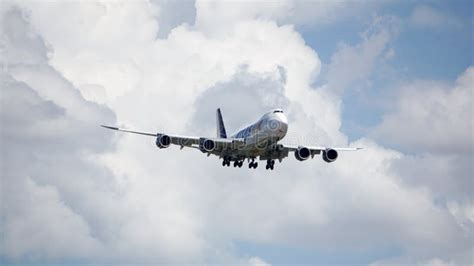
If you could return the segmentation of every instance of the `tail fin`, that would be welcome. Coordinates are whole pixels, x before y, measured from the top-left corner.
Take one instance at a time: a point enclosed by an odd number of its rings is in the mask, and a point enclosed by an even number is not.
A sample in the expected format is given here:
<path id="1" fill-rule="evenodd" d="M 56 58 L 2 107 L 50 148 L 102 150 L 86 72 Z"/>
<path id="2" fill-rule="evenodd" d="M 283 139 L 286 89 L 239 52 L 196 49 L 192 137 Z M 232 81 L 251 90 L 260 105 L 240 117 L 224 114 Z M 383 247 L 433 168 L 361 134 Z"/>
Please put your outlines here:
<path id="1" fill-rule="evenodd" d="M 217 129 L 217 138 L 227 138 L 227 136 L 223 120 L 222 115 L 219 107 L 216 111 L 216 115 Z"/>

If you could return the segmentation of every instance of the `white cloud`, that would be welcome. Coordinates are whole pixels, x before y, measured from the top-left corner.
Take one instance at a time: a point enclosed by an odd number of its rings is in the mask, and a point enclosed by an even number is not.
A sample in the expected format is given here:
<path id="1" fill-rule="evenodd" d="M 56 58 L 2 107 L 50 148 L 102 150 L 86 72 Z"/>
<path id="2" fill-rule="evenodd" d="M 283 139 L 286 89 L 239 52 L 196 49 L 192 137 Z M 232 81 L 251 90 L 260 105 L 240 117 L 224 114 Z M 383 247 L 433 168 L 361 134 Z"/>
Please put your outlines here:
<path id="1" fill-rule="evenodd" d="M 196 1 L 196 7 L 197 11 L 195 24 L 197 29 L 213 36 L 220 36 L 234 33 L 233 32 L 233 27 L 237 24 L 243 21 L 247 21 L 256 19 L 269 20 L 280 17 L 285 16 L 286 12 L 292 5 L 291 1 L 261 1 L 252 3 L 250 2 L 234 2 L 230 1 L 226 2 L 220 1 Z"/>
<path id="2" fill-rule="evenodd" d="M 253 266 L 269 266 L 272 264 L 267 263 L 263 260 L 257 257 L 253 257 L 249 259 L 250 265 Z"/>
<path id="3" fill-rule="evenodd" d="M 474 67 L 469 67 L 457 79 L 452 85 L 434 81 L 416 81 L 401 88 L 394 103 L 394 109 L 384 116 L 381 123 L 373 129 L 372 135 L 380 142 L 412 154 L 394 161 L 392 168 L 406 185 L 426 188 L 432 194 L 435 201 L 452 215 L 458 225 L 466 232 L 470 232 L 474 227 L 472 216 L 472 177 L 473 167 L 472 163 L 473 145 L 473 104 L 472 100 L 474 71 Z"/>
<path id="4" fill-rule="evenodd" d="M 2 162 L 1 224 L 2 236 L 2 245 L 1 256 L 9 258 L 27 258 L 34 261 L 38 259 L 83 258 L 92 255 L 98 255 L 102 248 L 102 244 L 95 234 L 91 220 L 101 219 L 101 212 L 110 202 L 94 189 L 111 177 L 103 166 L 98 166 L 83 159 L 83 154 L 103 151 L 111 147 L 106 135 L 94 137 L 98 131 L 95 125 L 99 121 L 115 121 L 114 115 L 109 109 L 84 100 L 77 91 L 54 70 L 46 64 L 47 49 L 40 36 L 36 35 L 25 21 L 21 11 L 17 9 L 6 9 L 1 12 L 2 29 L 1 34 L 8 57 L 2 58 L 1 80 L 2 84 L 0 98 L 1 102 L 2 146 L 1 154 Z M 88 198 L 78 200 L 86 189 Z M 100 202 L 92 209 L 87 208 L 96 200 Z"/>
<path id="5" fill-rule="evenodd" d="M 414 8 L 409 18 L 410 22 L 414 25 L 418 27 L 425 28 L 434 28 L 455 27 L 459 27 L 461 24 L 457 19 L 447 15 L 440 11 L 430 6 L 424 5 L 418 5 L 414 7 Z"/>
<path id="6" fill-rule="evenodd" d="M 417 266 L 453 266 L 454 264 L 450 262 L 446 262 L 438 258 L 433 258 L 433 259 L 426 261 L 418 263 L 417 262 Z"/>
<path id="7" fill-rule="evenodd" d="M 473 169 L 470 157 L 463 153 L 459 154 L 433 153 L 423 152 L 412 155 L 407 155 L 393 163 L 393 168 L 402 179 L 405 182 L 410 185 L 421 186 L 428 188 L 441 199 L 447 199 L 458 200 L 468 202 L 472 192 L 472 181 L 471 174 Z"/>
<path id="8" fill-rule="evenodd" d="M 150 2 L 155 5 L 158 10 L 157 18 L 159 26 L 158 36 L 162 38 L 167 37 L 171 30 L 183 24 L 192 25 L 194 24 L 196 13 L 195 5 L 195 1 L 193 0 L 169 1 L 171 0 L 151 0 Z"/>
<path id="9" fill-rule="evenodd" d="M 282 24 L 289 24 L 301 26 L 312 25 L 319 27 L 357 17 L 364 17 L 368 14 L 377 9 L 381 4 L 373 1 L 348 1 L 344 0 L 336 1 L 308 1 L 294 0 L 272 1 L 259 1 L 255 2 L 245 1 L 236 2 L 232 1 L 202 1 L 198 0 L 196 3 L 196 28 L 212 36 L 224 36 L 231 33 L 233 26 L 243 21 L 250 20 L 272 20 Z"/>
<path id="10" fill-rule="evenodd" d="M 455 153 L 460 152 L 468 154 L 473 151 L 473 125 L 472 116 L 473 104 L 472 100 L 473 88 L 474 68 L 470 67 L 460 76 L 454 84 L 447 86 L 439 82 L 420 81 L 407 85 L 400 90 L 400 94 L 396 100 L 394 110 L 385 115 L 381 124 L 376 127 L 373 134 L 380 140 L 406 150 L 415 152 L 420 150 L 441 153 Z"/>
<path id="11" fill-rule="evenodd" d="M 372 264 L 370 265 L 373 266 L 389 266 L 406 265 L 427 266 L 451 266 L 458 265 L 452 262 L 447 262 L 439 258 L 433 257 L 435 258 L 425 259 L 427 260 L 416 261 L 410 260 L 406 258 L 402 259 L 396 259 L 379 261 Z"/>
<path id="12" fill-rule="evenodd" d="M 393 48 L 390 48 L 390 43 L 397 34 L 399 29 L 398 20 L 394 17 L 376 17 L 369 29 L 361 34 L 362 41 L 359 44 L 352 46 L 342 43 L 335 54 L 331 57 L 331 61 L 327 68 L 327 72 L 325 76 L 327 83 L 324 88 L 333 94 L 340 95 L 345 90 L 358 86 L 357 83 L 368 83 L 370 77 L 374 69 L 374 65 L 379 65 L 381 59 L 386 59 L 391 57 L 395 54 Z"/>
<path id="13" fill-rule="evenodd" d="M 338 98 L 309 86 L 322 63 L 292 26 L 280 26 L 272 21 L 237 17 L 227 35 L 209 34 L 185 25 L 173 28 L 166 39 L 157 39 L 156 11 L 144 2 L 130 4 L 111 3 L 33 4 L 31 8 L 31 23 L 40 35 L 29 27 L 27 19 L 14 12 L 2 17 L 17 23 L 4 28 L 1 36 L 6 37 L 9 55 L 7 74 L 12 78 L 2 99 L 2 123 L 7 129 L 1 140 L 8 143 L 9 161 L 1 162 L 10 167 L 2 171 L 2 181 L 9 186 L 17 180 L 31 180 L 31 185 L 20 185 L 16 193 L 2 190 L 2 229 L 15 228 L 1 245 L 12 247 L 1 254 L 6 257 L 50 259 L 115 262 L 184 263 L 226 263 L 267 264 L 266 259 L 256 253 L 240 258 L 230 247 L 234 241 L 302 246 L 317 250 L 369 252 L 380 247 L 395 247 L 404 251 L 403 255 L 421 261 L 435 257 L 443 259 L 464 251 L 470 240 L 451 213 L 469 213 L 464 205 L 447 210 L 433 203 L 433 194 L 417 184 L 407 184 L 393 166 L 404 154 L 383 147 L 366 138 L 350 145 L 367 147 L 364 152 L 342 154 L 337 163 L 327 164 L 319 160 L 301 163 L 290 157 L 274 171 L 220 168 L 216 158 L 208 158 L 193 150 L 158 150 L 153 147 L 153 139 L 127 135 L 112 135 L 96 126 L 102 123 L 113 123 L 114 117 L 107 108 L 83 99 L 82 95 L 107 105 L 117 114 L 119 122 L 144 130 L 166 130 L 172 133 L 215 132 L 207 126 L 214 124 L 214 116 L 205 117 L 219 105 L 225 109 L 224 118 L 230 127 L 235 127 L 273 105 L 283 105 L 291 119 L 289 140 L 301 139 L 301 132 L 307 132 L 320 143 L 346 145 L 346 136 L 339 131 L 341 122 Z M 24 238 L 38 219 L 46 226 L 65 217 L 63 227 L 45 227 L 35 243 L 47 242 L 51 234 L 59 245 L 26 245 Z M 39 208 L 54 209 L 45 216 L 33 211 L 36 202 Z M 35 197 L 30 202 L 21 200 L 28 190 Z M 81 244 L 75 253 L 68 244 Z M 197 17 L 202 18 L 203 12 L 197 4 Z M 63 229 L 75 232 L 64 238 Z M 16 89 L 21 84 L 28 88 L 23 91 Z M 53 50 L 47 50 L 43 37 Z M 35 111 L 20 109 L 29 106 Z M 14 132 L 31 132 L 24 135 Z"/>

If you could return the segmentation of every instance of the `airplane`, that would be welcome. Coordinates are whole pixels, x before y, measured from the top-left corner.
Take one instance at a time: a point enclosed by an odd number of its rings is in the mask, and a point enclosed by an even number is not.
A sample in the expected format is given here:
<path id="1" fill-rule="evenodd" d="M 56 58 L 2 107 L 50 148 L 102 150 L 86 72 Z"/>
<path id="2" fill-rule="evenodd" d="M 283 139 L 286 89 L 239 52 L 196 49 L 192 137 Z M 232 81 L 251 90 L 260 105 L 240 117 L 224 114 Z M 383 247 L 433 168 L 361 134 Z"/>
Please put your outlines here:
<path id="1" fill-rule="evenodd" d="M 216 109 L 217 136 L 215 138 L 172 135 L 161 133 L 151 133 L 135 131 L 116 127 L 102 125 L 102 127 L 113 130 L 149 136 L 156 138 L 156 146 L 161 149 L 168 148 L 171 144 L 179 146 L 181 149 L 185 147 L 198 149 L 209 156 L 212 154 L 218 156 L 222 160 L 222 166 L 230 166 L 232 161 L 234 167 L 242 167 L 245 160 L 248 160 L 248 167 L 255 170 L 258 166 L 257 158 L 262 161 L 266 161 L 266 170 L 274 170 L 275 160 L 280 162 L 292 152 L 298 161 L 304 161 L 318 154 L 322 154 L 322 159 L 328 163 L 334 162 L 338 157 L 338 151 L 355 151 L 363 148 L 337 148 L 314 146 L 294 146 L 277 143 L 285 137 L 288 129 L 288 120 L 282 109 L 275 109 L 263 115 L 258 121 L 247 127 L 228 137 L 226 131 L 220 108 Z"/>

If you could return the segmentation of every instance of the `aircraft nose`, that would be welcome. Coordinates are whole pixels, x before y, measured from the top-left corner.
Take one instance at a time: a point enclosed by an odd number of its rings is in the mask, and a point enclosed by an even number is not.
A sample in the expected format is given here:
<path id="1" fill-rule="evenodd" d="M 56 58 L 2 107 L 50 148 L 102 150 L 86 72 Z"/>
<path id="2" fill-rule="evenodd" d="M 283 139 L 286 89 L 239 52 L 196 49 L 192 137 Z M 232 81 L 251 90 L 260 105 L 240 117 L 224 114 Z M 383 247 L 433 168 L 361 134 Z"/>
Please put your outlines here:
<path id="1" fill-rule="evenodd" d="M 269 129 L 275 132 L 279 135 L 284 135 L 287 133 L 288 127 L 288 123 L 285 115 L 283 114 L 277 114 L 279 115 L 275 115 L 269 122 Z"/>
<path id="2" fill-rule="evenodd" d="M 288 129 L 288 123 L 286 118 L 283 114 L 283 118 L 279 120 L 280 127 L 279 130 L 280 133 L 286 134 Z"/>
<path id="3" fill-rule="evenodd" d="M 278 119 L 280 122 L 281 123 L 287 126 L 288 125 L 288 121 L 286 115 L 282 113 L 278 115 Z"/>

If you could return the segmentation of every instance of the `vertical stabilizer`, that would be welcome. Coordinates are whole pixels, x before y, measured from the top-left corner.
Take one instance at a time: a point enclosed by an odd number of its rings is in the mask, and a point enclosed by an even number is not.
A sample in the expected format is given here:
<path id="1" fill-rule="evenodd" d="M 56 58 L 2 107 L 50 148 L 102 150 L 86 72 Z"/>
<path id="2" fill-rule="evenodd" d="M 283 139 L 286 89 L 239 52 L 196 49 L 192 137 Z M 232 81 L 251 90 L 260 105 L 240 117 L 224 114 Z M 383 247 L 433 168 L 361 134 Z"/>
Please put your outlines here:
<path id="1" fill-rule="evenodd" d="M 219 107 L 216 111 L 216 115 L 217 129 L 217 138 L 227 138 L 227 136 L 223 120 L 222 115 Z"/>

